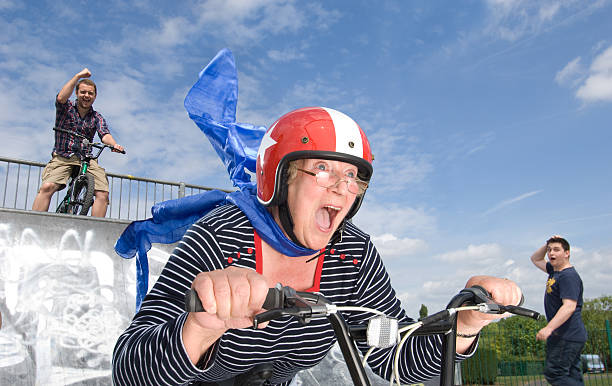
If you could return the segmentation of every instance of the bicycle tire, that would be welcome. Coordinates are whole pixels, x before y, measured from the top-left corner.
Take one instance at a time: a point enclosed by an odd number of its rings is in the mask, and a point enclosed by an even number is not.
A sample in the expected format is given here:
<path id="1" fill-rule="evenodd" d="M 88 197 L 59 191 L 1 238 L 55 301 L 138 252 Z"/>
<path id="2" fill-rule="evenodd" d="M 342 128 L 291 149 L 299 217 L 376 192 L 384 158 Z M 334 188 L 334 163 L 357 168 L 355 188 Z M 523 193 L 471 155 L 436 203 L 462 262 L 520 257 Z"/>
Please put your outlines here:
<path id="1" fill-rule="evenodd" d="M 95 187 L 93 175 L 86 173 L 86 174 L 78 177 L 74 185 L 74 194 L 75 200 L 69 204 L 71 207 L 69 213 L 77 215 L 87 215 L 91 206 L 92 206 L 94 198 L 94 191 Z"/>
<path id="2" fill-rule="evenodd" d="M 62 214 L 68 213 L 69 208 L 68 207 L 65 200 L 61 200 L 63 201 L 61 202 L 56 210 L 56 213 L 64 213 Z"/>

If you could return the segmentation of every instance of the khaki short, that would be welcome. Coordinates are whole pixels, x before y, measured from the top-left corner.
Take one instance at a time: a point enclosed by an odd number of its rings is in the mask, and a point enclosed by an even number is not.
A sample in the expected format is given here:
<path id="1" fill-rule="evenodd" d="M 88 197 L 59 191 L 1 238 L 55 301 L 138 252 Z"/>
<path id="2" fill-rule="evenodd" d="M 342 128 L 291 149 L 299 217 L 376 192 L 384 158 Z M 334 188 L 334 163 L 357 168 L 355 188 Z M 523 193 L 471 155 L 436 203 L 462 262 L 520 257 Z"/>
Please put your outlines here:
<path id="1" fill-rule="evenodd" d="M 80 160 L 75 154 L 71 158 L 67 158 L 54 154 L 49 162 L 45 167 L 42 174 L 42 182 L 44 183 L 49 182 L 57 184 L 63 187 L 66 185 L 67 181 L 71 174 L 72 166 L 80 167 Z M 96 160 L 91 160 L 88 170 L 94 177 L 95 190 L 109 192 L 109 185 L 105 170 L 105 169 L 99 166 Z"/>

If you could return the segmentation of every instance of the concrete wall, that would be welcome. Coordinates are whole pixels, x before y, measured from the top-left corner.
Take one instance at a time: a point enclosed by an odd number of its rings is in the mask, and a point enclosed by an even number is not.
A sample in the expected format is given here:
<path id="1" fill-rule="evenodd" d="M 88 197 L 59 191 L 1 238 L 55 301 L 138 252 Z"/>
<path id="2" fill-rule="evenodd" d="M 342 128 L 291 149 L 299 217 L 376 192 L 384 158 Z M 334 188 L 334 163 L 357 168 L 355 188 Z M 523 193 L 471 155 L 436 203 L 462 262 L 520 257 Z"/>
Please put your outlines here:
<path id="1" fill-rule="evenodd" d="M 122 259 L 113 250 L 114 243 L 129 222 L 124 221 L 6 209 L 0 209 L 0 312 L 3 316 L 0 331 L 0 385 L 111 385 L 110 361 L 116 340 L 130 322 L 135 309 L 135 261 Z M 314 385 L 351 385 L 350 377 L 339 350 L 337 345 L 319 366 L 299 374 L 298 384 L 305 386 Z M 149 253 L 150 283 L 154 283 L 174 246 L 155 245 Z M 373 385 L 388 385 L 373 374 L 371 378 Z"/>
<path id="2" fill-rule="evenodd" d="M 117 336 L 127 327 L 135 309 L 135 265 L 133 260 L 124 260 L 113 251 L 114 242 L 129 222 L 25 211 L 0 209 L 0 310 L 3 319 L 0 331 L 0 385 L 110 385 L 110 359 Z M 152 279 L 160 272 L 173 246 L 156 246 L 150 254 Z"/>

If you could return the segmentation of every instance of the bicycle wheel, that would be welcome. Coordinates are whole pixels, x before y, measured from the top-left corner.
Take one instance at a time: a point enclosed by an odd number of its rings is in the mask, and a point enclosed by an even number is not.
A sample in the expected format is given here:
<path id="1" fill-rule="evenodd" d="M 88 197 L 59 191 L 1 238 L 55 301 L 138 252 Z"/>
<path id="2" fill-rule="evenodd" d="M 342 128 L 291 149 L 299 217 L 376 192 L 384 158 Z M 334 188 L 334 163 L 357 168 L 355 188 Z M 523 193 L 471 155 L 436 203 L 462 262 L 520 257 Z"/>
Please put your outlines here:
<path id="1" fill-rule="evenodd" d="M 69 211 L 70 213 L 78 215 L 87 215 L 88 212 L 93 203 L 94 191 L 94 176 L 88 173 L 84 175 L 79 176 L 74 186 L 74 194 L 75 200 L 69 204 L 71 207 Z"/>
<path id="2" fill-rule="evenodd" d="M 56 213 L 68 213 L 69 209 L 65 199 L 59 204 L 59 205 L 57 209 L 56 208 Z"/>

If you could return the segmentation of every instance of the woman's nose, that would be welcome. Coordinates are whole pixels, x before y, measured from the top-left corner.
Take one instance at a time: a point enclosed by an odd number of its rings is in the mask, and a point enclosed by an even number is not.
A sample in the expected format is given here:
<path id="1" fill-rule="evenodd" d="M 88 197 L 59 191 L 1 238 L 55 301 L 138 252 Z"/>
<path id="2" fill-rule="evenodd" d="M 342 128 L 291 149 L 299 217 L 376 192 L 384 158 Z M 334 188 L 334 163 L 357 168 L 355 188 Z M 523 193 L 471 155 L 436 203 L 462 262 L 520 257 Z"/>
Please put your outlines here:
<path id="1" fill-rule="evenodd" d="M 339 194 L 346 194 L 348 190 L 348 181 L 347 181 L 343 179 L 338 179 L 335 184 L 330 187 L 333 191 Z"/>

